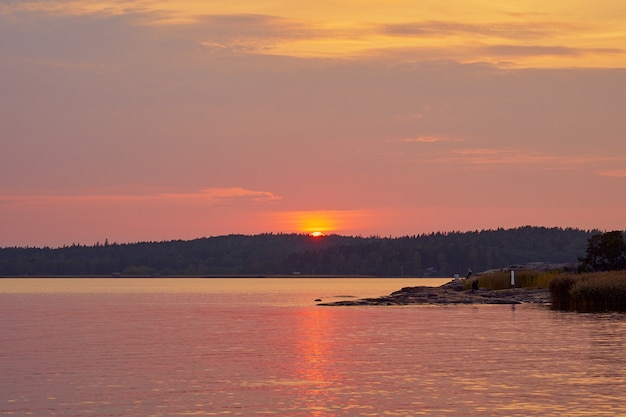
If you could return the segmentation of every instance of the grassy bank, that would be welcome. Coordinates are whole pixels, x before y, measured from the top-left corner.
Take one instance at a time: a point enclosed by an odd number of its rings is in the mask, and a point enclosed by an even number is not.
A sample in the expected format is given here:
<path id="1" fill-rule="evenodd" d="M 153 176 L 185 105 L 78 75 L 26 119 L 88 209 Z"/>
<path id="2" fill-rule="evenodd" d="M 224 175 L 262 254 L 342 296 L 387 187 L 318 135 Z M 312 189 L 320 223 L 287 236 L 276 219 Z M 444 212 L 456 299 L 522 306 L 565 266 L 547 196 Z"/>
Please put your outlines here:
<path id="1" fill-rule="evenodd" d="M 619 271 L 588 273 L 583 274 L 565 273 L 555 271 L 515 270 L 515 288 L 549 289 L 551 294 L 552 306 L 556 309 L 586 312 L 615 311 L 626 312 L 626 271 Z M 511 289 L 511 276 L 510 271 L 504 271 L 485 274 L 477 277 L 479 288 L 495 290 Z M 473 279 L 468 279 L 463 284 L 463 290 L 470 290 Z"/>
<path id="2" fill-rule="evenodd" d="M 552 298 L 553 308 L 587 312 L 608 311 L 619 311 L 626 312 L 626 271 L 612 271 L 606 272 L 579 274 L 559 274 L 550 281 L 549 287 Z"/>
<path id="3" fill-rule="evenodd" d="M 558 271 L 554 271 L 518 270 L 515 273 L 515 288 L 530 288 L 534 289 L 539 288 L 548 289 L 551 280 L 558 275 Z M 496 290 L 511 289 L 511 275 L 510 271 L 503 271 L 484 274 L 477 277 L 479 288 Z M 471 289 L 471 283 L 472 279 L 464 281 L 464 290 Z"/>

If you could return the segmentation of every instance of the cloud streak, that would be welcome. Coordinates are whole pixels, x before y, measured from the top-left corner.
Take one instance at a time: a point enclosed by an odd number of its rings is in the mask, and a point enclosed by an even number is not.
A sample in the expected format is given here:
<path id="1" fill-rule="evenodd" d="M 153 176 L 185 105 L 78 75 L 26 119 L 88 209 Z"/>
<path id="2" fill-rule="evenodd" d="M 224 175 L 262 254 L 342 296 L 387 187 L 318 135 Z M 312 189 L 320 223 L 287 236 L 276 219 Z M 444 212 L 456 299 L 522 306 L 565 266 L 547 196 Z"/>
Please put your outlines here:
<path id="1" fill-rule="evenodd" d="M 197 192 L 185 193 L 126 194 L 106 194 L 72 195 L 8 195 L 0 196 L 0 202 L 18 204 L 132 204 L 154 204 L 167 203 L 215 205 L 234 204 L 264 204 L 279 201 L 283 198 L 271 192 L 250 190 L 238 187 L 231 188 L 209 188 Z"/>
<path id="2" fill-rule="evenodd" d="M 626 178 L 626 169 L 611 169 L 609 170 L 602 170 L 598 171 L 598 175 L 601 176 L 605 177 L 609 177 Z"/>
<path id="3" fill-rule="evenodd" d="M 438 136 L 421 136 L 417 137 L 410 137 L 399 140 L 404 143 L 428 143 L 449 142 L 461 142 L 464 140 L 462 139 L 450 138 Z"/>
<path id="4" fill-rule="evenodd" d="M 439 160 L 451 163 L 460 163 L 468 165 L 494 166 L 497 165 L 544 165 L 550 168 L 557 168 L 574 167 L 584 165 L 590 166 L 612 162 L 621 162 L 626 161 L 626 156 L 570 155 L 558 155 L 537 151 L 521 149 L 507 148 L 483 148 L 475 149 L 468 148 L 464 149 L 454 149 L 449 153 L 453 156 L 443 158 Z M 615 170 L 611 171 L 604 171 L 607 175 L 614 174 L 620 174 L 621 170 Z"/>
<path id="5" fill-rule="evenodd" d="M 506 57 L 522 57 L 545 56 L 568 56 L 575 57 L 585 55 L 626 55 L 626 49 L 618 48 L 575 48 L 564 46 L 527 45 L 526 45 L 494 45 L 480 48 L 476 50 L 493 56 Z"/>
<path id="6" fill-rule="evenodd" d="M 518 40 L 533 40 L 544 39 L 564 30 L 558 26 L 549 24 L 540 25 L 528 23 L 519 23 L 515 22 L 505 23 L 480 23 L 470 24 L 453 21 L 418 21 L 416 22 L 407 22 L 395 24 L 383 25 L 379 27 L 380 33 L 392 36 L 424 38 L 422 37 L 432 37 L 437 38 L 455 36 L 473 36 L 485 38 L 509 39 Z"/>

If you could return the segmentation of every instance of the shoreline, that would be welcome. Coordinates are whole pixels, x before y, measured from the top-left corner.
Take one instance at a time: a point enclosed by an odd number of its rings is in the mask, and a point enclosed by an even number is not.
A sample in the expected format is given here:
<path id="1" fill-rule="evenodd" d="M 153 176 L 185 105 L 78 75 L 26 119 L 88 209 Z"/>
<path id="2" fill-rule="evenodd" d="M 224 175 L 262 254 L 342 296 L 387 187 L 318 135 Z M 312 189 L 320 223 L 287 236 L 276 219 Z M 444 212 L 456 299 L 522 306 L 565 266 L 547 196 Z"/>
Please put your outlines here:
<path id="1" fill-rule="evenodd" d="M 380 297 L 317 303 L 320 306 L 371 306 L 384 305 L 389 306 L 400 305 L 449 305 L 472 304 L 484 305 L 489 304 L 527 304 L 548 305 L 552 304 L 549 289 L 538 289 L 516 288 L 501 290 L 480 289 L 476 290 L 463 290 L 463 279 L 457 279 L 438 287 L 430 287 L 420 286 L 403 288 L 388 295 Z"/>

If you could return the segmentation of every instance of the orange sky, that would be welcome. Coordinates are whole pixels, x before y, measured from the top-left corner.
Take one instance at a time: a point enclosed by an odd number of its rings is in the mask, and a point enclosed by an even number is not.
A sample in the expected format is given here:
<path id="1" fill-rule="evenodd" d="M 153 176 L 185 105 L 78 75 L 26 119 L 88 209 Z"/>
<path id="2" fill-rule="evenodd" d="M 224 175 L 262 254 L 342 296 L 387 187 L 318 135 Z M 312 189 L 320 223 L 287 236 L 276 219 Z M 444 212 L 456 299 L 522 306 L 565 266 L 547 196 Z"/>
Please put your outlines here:
<path id="1" fill-rule="evenodd" d="M 444 231 L 537 225 L 625 230 L 626 127 L 623 121 L 626 97 L 626 2 L 613 0 L 556 2 L 520 1 L 497 5 L 482 1 L 415 2 L 411 1 L 152 1 L 49 1 L 25 0 L 0 3 L 0 246 L 12 246 L 181 239 L 233 233 L 310 232 L 393 236 Z"/>

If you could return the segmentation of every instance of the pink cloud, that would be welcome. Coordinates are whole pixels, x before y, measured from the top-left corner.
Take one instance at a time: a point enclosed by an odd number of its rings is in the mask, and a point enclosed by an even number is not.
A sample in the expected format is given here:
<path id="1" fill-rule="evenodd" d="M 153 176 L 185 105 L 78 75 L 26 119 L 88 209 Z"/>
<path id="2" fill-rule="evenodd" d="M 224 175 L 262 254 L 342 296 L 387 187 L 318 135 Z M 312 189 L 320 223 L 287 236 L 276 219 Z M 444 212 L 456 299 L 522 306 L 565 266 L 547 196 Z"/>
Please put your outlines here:
<path id="1" fill-rule="evenodd" d="M 613 177 L 622 177 L 626 178 L 626 169 L 612 169 L 610 170 L 604 170 L 598 171 L 598 175 L 600 176 Z"/>
<path id="2" fill-rule="evenodd" d="M 409 138 L 405 138 L 401 140 L 402 142 L 409 143 L 433 143 L 442 141 L 443 139 L 439 137 L 433 136 L 420 136 L 422 137 Z"/>
<path id="3" fill-rule="evenodd" d="M 405 122 L 409 122 L 423 119 L 425 114 L 421 113 L 405 113 L 407 114 L 402 114 L 395 116 L 395 120 Z"/>
<path id="4" fill-rule="evenodd" d="M 266 203 L 280 200 L 283 198 L 271 192 L 250 190 L 238 187 L 231 188 L 209 188 L 195 192 L 185 193 L 126 194 L 54 195 L 8 195 L 0 196 L 0 202 L 7 204 L 18 204 L 22 205 L 43 204 L 50 205 L 79 204 L 83 205 L 96 204 L 120 204 L 140 206 L 144 204 L 169 204 L 173 203 L 188 204 L 220 204 L 248 202 L 253 203 Z"/>
<path id="5" fill-rule="evenodd" d="M 404 143 L 427 143 L 448 142 L 462 142 L 465 140 L 458 138 L 454 138 L 439 136 L 419 136 L 415 137 L 409 137 L 399 140 Z"/>
<path id="6" fill-rule="evenodd" d="M 521 165 L 544 164 L 551 164 L 552 167 L 558 167 L 578 165 L 586 165 L 626 160 L 626 157 L 597 156 L 577 155 L 558 155 L 542 152 L 527 150 L 508 148 L 480 148 L 478 149 L 457 149 L 452 151 L 453 156 L 443 159 L 449 162 L 465 163 L 472 165 L 489 165 L 512 164 Z M 605 171 L 607 176 L 623 176 L 616 174 L 626 172 L 626 170 L 614 170 L 612 171 Z"/>
<path id="7" fill-rule="evenodd" d="M 250 190 L 238 187 L 234 187 L 232 188 L 208 188 L 195 193 L 181 194 L 176 193 L 155 195 L 151 197 L 156 199 L 161 198 L 170 198 L 174 199 L 178 198 L 197 199 L 203 201 L 213 202 L 240 201 L 245 200 L 258 203 L 277 201 L 283 198 L 271 192 Z"/>

